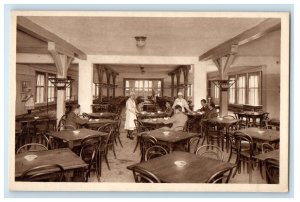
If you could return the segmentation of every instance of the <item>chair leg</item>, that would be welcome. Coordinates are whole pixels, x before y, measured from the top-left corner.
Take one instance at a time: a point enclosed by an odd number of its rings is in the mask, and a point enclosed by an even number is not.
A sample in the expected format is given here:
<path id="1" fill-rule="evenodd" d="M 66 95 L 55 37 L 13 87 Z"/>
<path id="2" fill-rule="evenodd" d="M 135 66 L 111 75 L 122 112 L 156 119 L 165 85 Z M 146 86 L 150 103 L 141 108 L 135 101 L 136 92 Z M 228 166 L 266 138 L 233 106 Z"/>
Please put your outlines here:
<path id="1" fill-rule="evenodd" d="M 117 137 L 120 144 L 122 148 L 123 148 L 123 147 L 119 134 Z"/>
<path id="2" fill-rule="evenodd" d="M 112 144 L 112 148 L 113 152 L 115 158 L 117 158 L 115 150 L 115 148 L 114 144 Z"/>
<path id="3" fill-rule="evenodd" d="M 141 137 L 137 136 L 137 142 L 133 151 L 133 154 L 135 152 L 137 148 L 140 144 L 140 138 Z"/>
<path id="4" fill-rule="evenodd" d="M 104 156 L 108 169 L 111 170 L 110 167 L 107 157 L 107 155 Z"/>

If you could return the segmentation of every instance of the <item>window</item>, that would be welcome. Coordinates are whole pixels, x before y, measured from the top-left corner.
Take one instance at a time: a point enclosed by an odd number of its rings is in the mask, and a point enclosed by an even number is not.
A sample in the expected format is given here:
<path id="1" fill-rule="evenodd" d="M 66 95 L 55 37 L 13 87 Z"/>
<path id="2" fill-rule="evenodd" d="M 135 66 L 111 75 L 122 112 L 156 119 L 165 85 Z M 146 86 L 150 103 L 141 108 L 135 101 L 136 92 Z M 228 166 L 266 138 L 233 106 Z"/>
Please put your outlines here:
<path id="1" fill-rule="evenodd" d="M 235 104 L 236 90 L 236 83 L 234 83 L 229 89 L 229 103 L 231 104 Z M 229 77 L 229 80 L 234 80 L 234 81 L 236 80 L 235 77 Z"/>
<path id="2" fill-rule="evenodd" d="M 45 74 L 43 73 L 37 72 L 36 75 L 36 103 L 41 103 L 45 102 Z"/>
<path id="3" fill-rule="evenodd" d="M 57 76 L 53 74 L 48 74 L 48 87 L 47 85 L 48 89 L 48 93 L 47 91 L 48 94 L 47 99 L 48 97 L 48 102 L 54 102 L 55 100 L 55 87 L 49 80 L 49 78 L 54 78 Z"/>
<path id="4" fill-rule="evenodd" d="M 135 92 L 137 96 L 153 96 L 151 95 L 155 92 L 157 96 L 162 96 L 162 87 L 163 85 L 162 80 L 156 79 L 134 80 L 136 79 L 125 79 L 125 95 L 128 96 L 131 91 L 133 91 Z"/>
<path id="5" fill-rule="evenodd" d="M 66 100 L 70 100 L 71 98 L 71 88 L 72 84 L 66 87 Z M 69 79 L 68 81 L 70 81 Z"/>
<path id="6" fill-rule="evenodd" d="M 255 74 L 250 74 L 249 77 L 248 81 L 249 91 L 249 102 L 247 102 L 251 105 L 258 105 L 260 104 L 259 99 L 259 90 L 260 92 L 259 85 L 259 74 L 257 73 L 253 73 Z"/>
<path id="7" fill-rule="evenodd" d="M 237 94 L 238 104 L 246 104 L 246 76 L 244 75 L 240 75 L 242 76 L 238 76 L 237 83 Z"/>

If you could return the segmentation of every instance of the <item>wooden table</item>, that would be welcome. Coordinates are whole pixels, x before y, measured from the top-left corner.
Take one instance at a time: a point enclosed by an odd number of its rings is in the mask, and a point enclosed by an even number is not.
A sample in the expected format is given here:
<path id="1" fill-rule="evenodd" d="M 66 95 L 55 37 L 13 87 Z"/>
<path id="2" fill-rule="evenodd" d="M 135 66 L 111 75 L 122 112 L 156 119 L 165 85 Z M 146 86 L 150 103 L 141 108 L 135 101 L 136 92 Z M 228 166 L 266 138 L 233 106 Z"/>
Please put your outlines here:
<path id="1" fill-rule="evenodd" d="M 69 148 L 71 149 L 76 146 L 78 146 L 81 144 L 81 140 L 89 136 L 97 135 L 102 136 L 106 136 L 107 134 L 108 133 L 100 132 L 93 130 L 82 128 L 76 130 L 80 131 L 79 134 L 74 134 L 73 131 L 75 130 L 64 130 L 56 132 L 50 132 L 49 135 L 50 136 L 57 139 L 63 140 L 63 141 L 68 143 Z"/>
<path id="2" fill-rule="evenodd" d="M 88 119 L 90 120 L 86 123 L 87 127 L 87 128 L 91 129 L 95 129 L 94 130 L 99 128 L 99 127 L 104 125 L 107 124 L 111 123 L 115 123 L 115 121 L 111 119 Z"/>
<path id="3" fill-rule="evenodd" d="M 219 124 L 217 125 L 221 127 L 219 128 L 225 128 L 225 133 L 227 140 L 229 139 L 228 136 L 229 132 L 229 128 L 234 125 L 235 125 L 239 122 L 241 121 L 238 119 L 234 119 L 222 118 L 216 117 L 214 118 L 213 118 L 206 120 L 210 123 L 215 124 Z M 229 141 L 226 141 L 226 147 L 228 151 L 229 148 Z M 208 142 L 208 137 L 207 140 Z"/>
<path id="4" fill-rule="evenodd" d="M 279 142 L 280 138 L 280 134 L 279 131 L 274 130 L 270 129 L 266 129 L 251 127 L 253 128 L 247 128 L 239 130 L 238 131 L 246 134 L 252 137 L 254 142 L 256 143 L 260 142 L 261 143 L 265 142 L 270 144 Z"/>
<path id="5" fill-rule="evenodd" d="M 196 133 L 191 133 L 180 131 L 169 130 L 159 129 L 155 129 L 157 130 L 147 131 L 146 133 L 156 138 L 160 144 L 166 145 L 169 149 L 170 153 L 171 152 L 174 150 L 174 146 L 179 143 L 186 143 L 190 138 L 200 135 Z M 168 136 L 164 134 L 164 132 L 169 132 Z M 139 133 L 138 136 L 139 138 L 141 135 L 141 133 Z"/>
<path id="6" fill-rule="evenodd" d="M 127 167 L 127 169 L 132 170 L 136 167 L 140 167 L 146 169 L 151 172 L 159 178 L 162 182 L 169 183 L 206 183 L 213 174 L 223 169 L 228 168 L 234 168 L 235 165 L 230 163 L 204 157 L 199 157 L 192 153 L 182 152 L 178 151 L 174 151 L 173 153 L 156 158 L 140 163 L 135 164 Z M 175 161 L 184 161 L 188 164 L 182 167 L 179 167 L 174 164 Z"/>
<path id="7" fill-rule="evenodd" d="M 21 177 L 24 172 L 29 169 L 39 166 L 50 164 L 58 164 L 62 166 L 66 171 L 71 171 L 71 173 L 74 169 L 83 168 L 87 166 L 87 165 L 82 159 L 69 149 L 68 148 L 64 148 L 62 149 L 58 149 L 42 151 L 34 152 L 29 152 L 18 154 L 16 154 L 15 159 L 15 177 Z M 31 161 L 27 161 L 24 157 L 29 154 L 33 154 L 37 155 L 37 158 Z"/>
<path id="8" fill-rule="evenodd" d="M 109 112 L 104 112 L 100 113 L 90 113 L 88 114 L 89 118 L 94 119 L 113 119 L 117 114 Z"/>
<path id="9" fill-rule="evenodd" d="M 256 125 L 256 120 L 259 119 L 261 123 L 264 113 L 265 115 L 265 112 L 261 112 L 249 111 L 242 111 L 244 112 L 239 112 L 237 113 L 239 117 L 246 117 L 246 124 L 248 125 L 250 122 L 250 120 L 251 118 L 253 123 L 256 127 L 257 123 Z"/>
<path id="10" fill-rule="evenodd" d="M 151 130 L 157 129 L 162 127 L 167 126 L 164 123 L 164 119 L 162 118 L 149 118 L 147 119 L 141 119 L 140 121 L 143 125 Z"/>
<path id="11" fill-rule="evenodd" d="M 165 112 L 142 112 L 138 114 L 138 117 L 142 118 L 140 119 L 159 118 L 165 117 L 167 116 Z"/>
<path id="12" fill-rule="evenodd" d="M 262 153 L 254 156 L 254 158 L 259 159 L 257 160 L 263 161 L 268 158 L 271 158 L 279 161 L 280 157 L 280 150 L 276 149 L 278 150 L 274 150 L 266 153 Z"/>

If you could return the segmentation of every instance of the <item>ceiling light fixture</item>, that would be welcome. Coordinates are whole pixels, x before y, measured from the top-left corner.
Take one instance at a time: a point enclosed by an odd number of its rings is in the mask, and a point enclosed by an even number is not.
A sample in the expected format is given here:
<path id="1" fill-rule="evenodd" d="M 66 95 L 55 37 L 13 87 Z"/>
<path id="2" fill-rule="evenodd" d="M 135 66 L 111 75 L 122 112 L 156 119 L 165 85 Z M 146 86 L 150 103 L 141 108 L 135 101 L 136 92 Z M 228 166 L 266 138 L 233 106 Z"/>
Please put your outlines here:
<path id="1" fill-rule="evenodd" d="M 134 37 L 136 41 L 136 46 L 140 48 L 142 48 L 146 45 L 146 41 L 147 37 L 145 36 L 136 36 Z"/>

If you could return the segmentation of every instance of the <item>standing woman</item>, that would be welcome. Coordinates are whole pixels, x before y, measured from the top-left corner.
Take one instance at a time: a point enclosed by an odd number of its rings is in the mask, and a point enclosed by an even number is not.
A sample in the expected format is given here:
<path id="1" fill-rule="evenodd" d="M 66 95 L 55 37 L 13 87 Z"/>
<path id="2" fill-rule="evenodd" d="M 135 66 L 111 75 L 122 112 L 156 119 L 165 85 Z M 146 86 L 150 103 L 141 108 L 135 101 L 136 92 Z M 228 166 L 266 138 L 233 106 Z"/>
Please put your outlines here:
<path id="1" fill-rule="evenodd" d="M 136 107 L 135 98 L 135 93 L 133 92 L 131 92 L 129 97 L 126 103 L 126 115 L 125 126 L 125 130 L 127 130 L 127 138 L 131 139 L 135 139 L 134 138 L 132 134 L 136 127 L 135 126 L 134 120 L 137 119 L 136 113 L 137 114 L 138 112 Z"/>
<path id="2" fill-rule="evenodd" d="M 31 92 L 31 88 L 29 88 L 28 87 L 27 92 L 26 96 L 22 99 L 22 102 L 25 102 L 25 107 L 29 115 L 30 113 L 31 115 L 31 112 L 34 108 L 35 107 L 34 104 L 34 100 L 33 96 L 34 97 L 32 93 Z"/>

